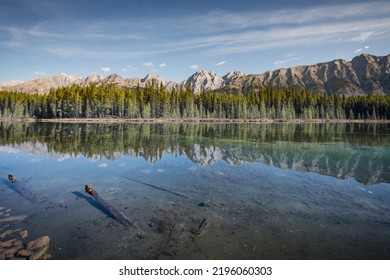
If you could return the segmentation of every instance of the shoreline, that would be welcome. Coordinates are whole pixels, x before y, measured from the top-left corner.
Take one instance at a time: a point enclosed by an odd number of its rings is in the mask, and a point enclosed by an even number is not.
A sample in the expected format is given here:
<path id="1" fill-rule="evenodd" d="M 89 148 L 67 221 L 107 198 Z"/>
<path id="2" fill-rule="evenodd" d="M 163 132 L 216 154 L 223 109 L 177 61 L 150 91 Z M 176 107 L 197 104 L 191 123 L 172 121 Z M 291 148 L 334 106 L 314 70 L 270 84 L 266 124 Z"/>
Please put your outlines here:
<path id="1" fill-rule="evenodd" d="M 35 122 L 58 123 L 100 123 L 105 124 L 128 123 L 194 123 L 198 124 L 202 123 L 223 124 L 265 124 L 280 123 L 291 124 L 314 123 L 390 123 L 390 120 L 369 120 L 365 119 L 361 120 L 339 119 L 293 119 L 289 120 L 275 119 L 222 119 L 184 118 L 134 118 L 130 119 L 118 118 L 65 118 L 47 119 L 43 119 L 12 117 L 0 117 L 0 122 L 20 122 L 31 123 Z"/>

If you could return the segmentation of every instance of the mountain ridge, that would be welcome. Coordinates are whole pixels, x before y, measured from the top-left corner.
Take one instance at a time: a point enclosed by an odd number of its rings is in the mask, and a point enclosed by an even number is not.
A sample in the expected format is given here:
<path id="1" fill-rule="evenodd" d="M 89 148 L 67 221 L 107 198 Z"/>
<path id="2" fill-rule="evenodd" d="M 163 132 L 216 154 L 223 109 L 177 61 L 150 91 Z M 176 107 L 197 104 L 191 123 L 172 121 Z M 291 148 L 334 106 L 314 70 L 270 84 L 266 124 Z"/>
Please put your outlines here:
<path id="1" fill-rule="evenodd" d="M 367 54 L 362 54 L 349 61 L 340 59 L 309 65 L 303 65 L 286 68 L 281 68 L 259 74 L 248 74 L 238 71 L 232 71 L 223 76 L 219 76 L 216 72 L 202 69 L 197 71 L 184 81 L 180 82 L 166 81 L 155 72 L 150 73 L 143 78 L 124 78 L 117 74 L 112 74 L 104 77 L 99 74 L 94 73 L 85 78 L 69 75 L 65 73 L 45 78 L 38 78 L 26 82 L 12 81 L 0 84 L 0 90 L 23 91 L 23 92 L 44 94 L 49 92 L 51 88 L 75 85 L 85 86 L 91 83 L 97 85 L 115 85 L 119 87 L 134 88 L 138 86 L 143 87 L 148 83 L 152 82 L 163 85 L 166 90 L 171 90 L 175 87 L 191 88 L 194 93 L 198 95 L 202 90 L 209 91 L 240 93 L 248 93 L 263 87 L 293 87 L 319 93 L 354 95 L 364 95 L 369 94 L 390 95 L 390 54 L 385 56 L 378 56 Z"/>

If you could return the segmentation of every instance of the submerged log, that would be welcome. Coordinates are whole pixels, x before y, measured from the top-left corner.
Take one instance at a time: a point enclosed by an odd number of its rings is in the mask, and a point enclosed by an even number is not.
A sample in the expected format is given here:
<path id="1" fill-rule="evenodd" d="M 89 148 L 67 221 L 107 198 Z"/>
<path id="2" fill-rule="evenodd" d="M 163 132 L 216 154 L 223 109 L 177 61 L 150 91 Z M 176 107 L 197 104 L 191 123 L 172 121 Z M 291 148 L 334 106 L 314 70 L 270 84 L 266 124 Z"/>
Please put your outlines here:
<path id="1" fill-rule="evenodd" d="M 8 178 L 9 180 L 12 184 L 13 189 L 28 200 L 33 203 L 37 202 L 37 198 L 35 194 L 34 194 L 29 190 L 22 186 L 22 185 L 16 178 L 13 174 L 8 174 Z"/>
<path id="2" fill-rule="evenodd" d="M 130 227 L 136 230 L 136 234 L 140 237 L 144 237 L 144 231 L 139 227 L 124 214 L 117 209 L 111 205 L 96 192 L 90 184 L 86 184 L 88 185 L 85 185 L 85 190 L 94 200 L 96 202 L 99 204 L 119 222 L 125 226 Z"/>

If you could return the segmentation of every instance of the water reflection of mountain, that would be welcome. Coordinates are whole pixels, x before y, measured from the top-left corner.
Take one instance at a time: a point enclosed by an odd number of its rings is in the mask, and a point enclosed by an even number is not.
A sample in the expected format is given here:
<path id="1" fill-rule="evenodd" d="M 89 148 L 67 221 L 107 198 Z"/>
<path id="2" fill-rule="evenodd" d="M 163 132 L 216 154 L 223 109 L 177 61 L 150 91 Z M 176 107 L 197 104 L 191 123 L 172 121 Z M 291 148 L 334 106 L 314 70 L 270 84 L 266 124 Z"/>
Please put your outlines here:
<path id="1" fill-rule="evenodd" d="M 380 182 L 390 182 L 390 125 L 386 124 L 213 124 L 117 124 L 113 125 L 99 124 L 82 124 L 0 123 L 0 140 L 1 150 L 21 150 L 39 155 L 47 155 L 61 159 L 83 155 L 92 160 L 102 158 L 114 159 L 122 155 L 141 156 L 152 162 L 160 159 L 163 154 L 185 155 L 197 165 L 204 166 L 222 160 L 232 164 L 241 164 L 247 162 L 259 162 L 278 167 L 315 172 L 340 178 L 354 177 L 357 181 L 368 184 Z"/>

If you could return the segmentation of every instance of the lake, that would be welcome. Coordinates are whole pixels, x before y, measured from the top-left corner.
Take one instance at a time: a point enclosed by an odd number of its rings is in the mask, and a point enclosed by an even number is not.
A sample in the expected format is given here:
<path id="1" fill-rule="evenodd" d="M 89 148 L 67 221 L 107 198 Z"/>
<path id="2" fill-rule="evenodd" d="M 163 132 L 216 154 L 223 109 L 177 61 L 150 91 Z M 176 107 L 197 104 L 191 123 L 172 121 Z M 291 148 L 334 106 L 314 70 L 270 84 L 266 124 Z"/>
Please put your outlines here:
<path id="1" fill-rule="evenodd" d="M 0 206 L 11 215 L 27 215 L 25 219 L 8 224 L 11 229 L 23 228 L 29 232 L 23 243 L 44 235 L 50 236 L 49 254 L 54 259 L 390 259 L 390 124 L 348 124 L 344 123 L 306 124 L 101 124 L 23 123 L 0 122 Z M 142 237 L 134 233 L 134 228 L 123 225 L 84 191 L 85 184 L 91 184 L 96 192 L 108 203 L 124 214 L 144 232 Z M 24 193 L 8 180 L 8 173 L 13 174 Z"/>

